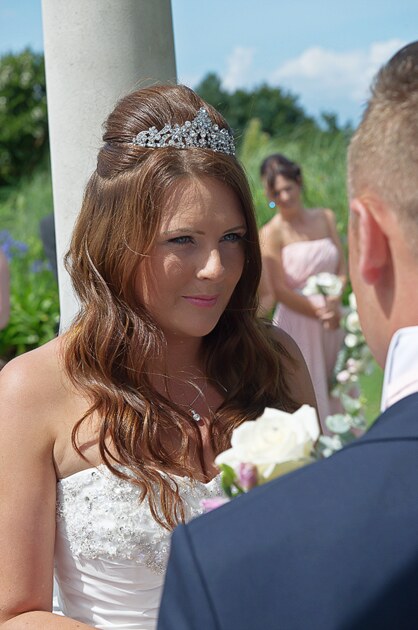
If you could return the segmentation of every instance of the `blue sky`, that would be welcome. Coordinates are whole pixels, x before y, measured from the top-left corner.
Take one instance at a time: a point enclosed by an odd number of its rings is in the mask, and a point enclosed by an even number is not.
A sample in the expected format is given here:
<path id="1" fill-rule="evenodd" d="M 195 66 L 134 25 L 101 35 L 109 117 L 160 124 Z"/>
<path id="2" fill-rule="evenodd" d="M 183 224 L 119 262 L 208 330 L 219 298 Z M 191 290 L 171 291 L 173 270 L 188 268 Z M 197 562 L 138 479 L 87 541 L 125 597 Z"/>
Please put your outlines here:
<path id="1" fill-rule="evenodd" d="M 193 87 L 210 71 L 216 72 L 221 78 L 226 89 L 232 90 L 238 87 L 251 88 L 263 82 L 280 86 L 299 96 L 299 101 L 309 114 L 318 115 L 321 111 L 336 112 L 341 123 L 349 119 L 356 123 L 361 113 L 371 79 L 379 66 L 384 62 L 401 46 L 418 38 L 418 0 L 321 0 L 317 3 L 310 0 L 203 0 L 172 0 L 178 79 Z M 42 50 L 41 0 L 0 0 L 0 54 L 10 51 L 17 52 L 28 46 L 37 51 Z"/>

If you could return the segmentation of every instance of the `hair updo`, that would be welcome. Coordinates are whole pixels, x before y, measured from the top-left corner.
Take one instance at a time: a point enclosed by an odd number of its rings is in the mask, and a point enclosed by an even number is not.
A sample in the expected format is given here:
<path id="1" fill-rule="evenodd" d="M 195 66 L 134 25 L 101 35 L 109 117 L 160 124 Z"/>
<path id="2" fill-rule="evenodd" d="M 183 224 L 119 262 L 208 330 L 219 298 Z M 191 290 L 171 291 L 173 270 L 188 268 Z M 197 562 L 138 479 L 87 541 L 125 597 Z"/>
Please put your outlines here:
<path id="1" fill-rule="evenodd" d="M 280 175 L 287 179 L 296 182 L 301 188 L 303 184 L 301 167 L 296 163 L 290 160 L 281 154 L 273 154 L 265 158 L 260 167 L 260 175 L 262 179 L 264 179 L 269 189 L 273 188 L 275 183 L 276 177 Z"/>
<path id="2" fill-rule="evenodd" d="M 244 241 L 245 261 L 242 274 L 229 303 L 216 326 L 202 341 L 202 360 L 206 377 L 221 385 L 225 401 L 214 415 L 211 425 L 211 442 L 215 454 L 228 447 L 232 430 L 243 421 L 256 418 L 268 405 L 290 410 L 295 408 L 281 369 L 282 356 L 287 354 L 279 344 L 271 340 L 267 326 L 257 318 L 257 291 L 261 273 L 261 257 L 251 193 L 243 170 L 236 158 L 207 148 L 141 147 L 131 142 L 139 132 L 193 120 L 201 107 L 206 109 L 213 123 L 229 128 L 222 116 L 189 88 L 182 86 L 157 86 L 136 91 L 120 101 L 105 123 L 103 145 L 98 154 L 97 167 L 87 185 L 80 213 L 75 226 L 66 262 L 80 305 L 79 312 L 67 334 L 64 355 L 65 368 L 72 382 L 92 405 L 73 430 L 73 446 L 81 453 L 78 438 L 80 424 L 89 416 L 100 418 L 99 447 L 102 460 L 118 477 L 132 478 L 147 498 L 154 518 L 165 527 L 172 528 L 185 516 L 176 483 L 161 472 L 179 471 L 186 476 L 193 476 L 189 455 L 194 449 L 203 467 L 203 448 L 200 431 L 188 412 L 155 389 L 149 375 L 155 357 L 164 360 L 166 344 L 163 332 L 138 298 L 135 286 L 144 259 L 150 252 L 158 234 L 165 203 L 174 184 L 188 178 L 214 178 L 231 189 L 239 201 L 247 229 Z M 175 435 L 177 448 L 167 446 L 166 434 Z M 109 438 L 114 450 L 108 450 Z"/>

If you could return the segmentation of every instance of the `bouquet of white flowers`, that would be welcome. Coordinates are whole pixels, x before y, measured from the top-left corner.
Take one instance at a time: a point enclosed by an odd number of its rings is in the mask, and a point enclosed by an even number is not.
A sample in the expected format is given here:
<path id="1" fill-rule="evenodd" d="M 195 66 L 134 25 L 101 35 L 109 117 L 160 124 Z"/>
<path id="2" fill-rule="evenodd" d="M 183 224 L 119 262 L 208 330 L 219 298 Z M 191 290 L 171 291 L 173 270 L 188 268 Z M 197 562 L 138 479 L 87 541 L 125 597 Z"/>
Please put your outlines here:
<path id="1" fill-rule="evenodd" d="M 230 449 L 218 455 L 215 461 L 221 472 L 222 486 L 226 496 L 202 501 L 202 505 L 207 512 L 234 497 L 249 491 L 253 487 L 259 485 L 311 462 L 314 445 L 319 436 L 319 425 L 315 409 L 304 404 L 299 410 L 292 414 L 268 407 L 257 420 L 245 422 L 233 431 Z"/>
<path id="2" fill-rule="evenodd" d="M 307 281 L 304 288 L 302 290 L 302 294 L 306 296 L 317 295 L 322 295 L 326 297 L 337 297 L 341 295 L 343 288 L 343 283 L 341 279 L 334 274 L 326 272 L 322 272 L 315 275 L 310 276 Z"/>

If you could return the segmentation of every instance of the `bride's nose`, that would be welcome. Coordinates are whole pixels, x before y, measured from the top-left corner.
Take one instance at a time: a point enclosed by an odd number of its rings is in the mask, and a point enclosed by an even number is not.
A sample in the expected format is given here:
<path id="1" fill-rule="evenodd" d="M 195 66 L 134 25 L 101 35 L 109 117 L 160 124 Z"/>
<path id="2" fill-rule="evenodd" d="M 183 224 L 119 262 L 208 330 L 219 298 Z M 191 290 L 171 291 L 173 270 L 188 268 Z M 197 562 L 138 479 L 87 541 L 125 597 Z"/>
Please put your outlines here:
<path id="1" fill-rule="evenodd" d="M 200 279 L 218 279 L 222 277 L 225 271 L 223 263 L 219 249 L 214 248 L 204 257 L 199 268 L 197 272 L 197 277 Z"/>

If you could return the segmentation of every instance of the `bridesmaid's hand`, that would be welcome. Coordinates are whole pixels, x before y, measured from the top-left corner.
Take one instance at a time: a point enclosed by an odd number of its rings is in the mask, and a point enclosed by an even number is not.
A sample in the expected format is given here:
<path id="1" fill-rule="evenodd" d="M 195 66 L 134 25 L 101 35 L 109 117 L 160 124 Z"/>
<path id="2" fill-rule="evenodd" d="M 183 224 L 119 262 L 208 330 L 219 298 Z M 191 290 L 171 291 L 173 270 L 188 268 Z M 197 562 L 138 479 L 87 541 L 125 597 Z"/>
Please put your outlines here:
<path id="1" fill-rule="evenodd" d="M 325 297 L 325 305 L 317 310 L 317 315 L 326 330 L 335 330 L 339 328 L 340 324 L 341 317 L 340 300 L 339 298 L 331 298 Z"/>

